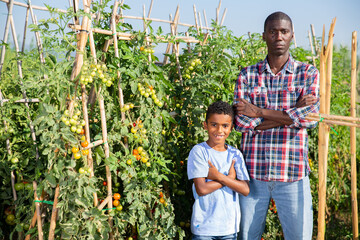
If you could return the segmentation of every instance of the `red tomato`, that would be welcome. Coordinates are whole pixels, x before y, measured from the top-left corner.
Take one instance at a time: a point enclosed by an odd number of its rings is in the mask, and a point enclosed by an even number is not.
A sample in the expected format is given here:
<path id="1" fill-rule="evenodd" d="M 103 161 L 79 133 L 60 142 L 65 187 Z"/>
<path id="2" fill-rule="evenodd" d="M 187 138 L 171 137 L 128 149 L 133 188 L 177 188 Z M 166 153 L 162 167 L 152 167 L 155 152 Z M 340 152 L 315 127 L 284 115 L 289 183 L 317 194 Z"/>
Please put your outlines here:
<path id="1" fill-rule="evenodd" d="M 105 181 L 103 181 L 103 186 L 107 186 L 107 182 Z"/>

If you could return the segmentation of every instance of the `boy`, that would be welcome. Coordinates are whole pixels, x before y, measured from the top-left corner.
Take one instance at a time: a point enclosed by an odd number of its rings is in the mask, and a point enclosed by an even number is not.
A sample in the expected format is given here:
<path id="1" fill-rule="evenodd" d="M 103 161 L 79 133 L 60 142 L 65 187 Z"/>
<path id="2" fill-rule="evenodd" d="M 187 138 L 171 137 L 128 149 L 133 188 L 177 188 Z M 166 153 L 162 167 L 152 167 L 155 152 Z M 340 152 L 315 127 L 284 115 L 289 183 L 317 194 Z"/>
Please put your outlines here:
<path id="1" fill-rule="evenodd" d="M 248 182 L 249 178 L 241 152 L 225 143 L 226 138 L 228 137 L 233 127 L 234 114 L 232 106 L 225 102 L 219 101 L 210 105 L 207 111 L 204 127 L 208 134 L 208 140 L 193 147 L 189 155 L 187 172 L 189 179 L 193 179 L 193 194 L 195 199 L 191 222 L 191 230 L 193 234 L 192 240 L 219 239 L 237 239 L 237 234 L 239 230 L 240 216 L 239 193 L 245 196 L 249 194 L 249 187 Z"/>

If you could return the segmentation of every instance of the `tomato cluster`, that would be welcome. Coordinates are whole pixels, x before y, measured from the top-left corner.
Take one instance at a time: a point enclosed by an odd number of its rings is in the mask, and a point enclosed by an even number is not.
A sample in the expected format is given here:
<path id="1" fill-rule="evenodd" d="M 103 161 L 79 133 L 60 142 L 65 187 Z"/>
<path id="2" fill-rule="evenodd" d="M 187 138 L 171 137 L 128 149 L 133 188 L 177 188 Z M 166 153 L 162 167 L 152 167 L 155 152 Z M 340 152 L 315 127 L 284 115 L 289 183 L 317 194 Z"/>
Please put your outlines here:
<path id="1" fill-rule="evenodd" d="M 194 59 L 188 62 L 186 68 L 185 67 L 185 72 L 184 77 L 188 79 L 190 79 L 192 77 L 193 73 L 197 66 L 202 64 L 201 60 L 197 58 Z"/>
<path id="2" fill-rule="evenodd" d="M 71 114 L 69 110 L 65 110 L 62 117 L 61 116 L 61 120 L 65 125 L 70 127 L 71 132 L 72 132 L 83 135 L 85 132 L 84 128 L 83 127 L 85 126 L 85 122 L 81 117 L 82 113 L 81 110 L 77 109 L 79 106 L 79 104 L 78 103 L 74 103 L 74 111 L 71 117 Z"/>
<path id="3" fill-rule="evenodd" d="M 158 99 L 156 95 L 156 91 L 153 87 L 148 85 L 144 87 L 141 83 L 138 83 L 138 89 L 140 93 L 140 95 L 145 97 L 147 98 L 151 96 L 152 99 L 157 106 L 161 108 L 162 107 L 164 103 L 160 100 Z"/>
<path id="4" fill-rule="evenodd" d="M 107 71 L 107 67 L 104 63 L 100 64 L 89 64 L 89 62 L 85 60 L 82 68 L 82 72 L 80 78 L 80 83 L 86 85 L 90 84 L 88 83 L 93 83 L 94 79 L 95 81 L 97 80 L 103 83 L 108 87 L 112 86 L 113 84 L 113 80 L 110 76 Z"/>

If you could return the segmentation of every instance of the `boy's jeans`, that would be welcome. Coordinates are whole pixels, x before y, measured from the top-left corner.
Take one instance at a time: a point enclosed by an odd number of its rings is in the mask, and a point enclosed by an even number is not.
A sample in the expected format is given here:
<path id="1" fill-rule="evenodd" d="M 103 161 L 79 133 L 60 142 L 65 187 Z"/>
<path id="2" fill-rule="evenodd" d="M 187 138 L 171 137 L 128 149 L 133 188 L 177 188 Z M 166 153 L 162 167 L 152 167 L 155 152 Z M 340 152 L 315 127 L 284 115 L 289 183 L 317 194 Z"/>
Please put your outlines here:
<path id="1" fill-rule="evenodd" d="M 192 236 L 192 240 L 236 240 L 237 238 L 237 233 L 233 233 L 235 234 L 232 234 L 224 236 L 204 236 L 194 235 Z"/>
<path id="2" fill-rule="evenodd" d="M 245 240 L 256 240 L 260 239 L 265 227 L 267 213 L 270 199 L 274 199 L 284 235 L 286 240 L 309 240 L 312 238 L 313 222 L 313 209 L 309 178 L 308 176 L 299 181 L 286 183 L 287 182 L 276 182 L 272 181 L 268 182 L 251 179 L 250 182 L 250 194 L 246 197 L 240 195 L 241 216 L 240 239 Z"/>

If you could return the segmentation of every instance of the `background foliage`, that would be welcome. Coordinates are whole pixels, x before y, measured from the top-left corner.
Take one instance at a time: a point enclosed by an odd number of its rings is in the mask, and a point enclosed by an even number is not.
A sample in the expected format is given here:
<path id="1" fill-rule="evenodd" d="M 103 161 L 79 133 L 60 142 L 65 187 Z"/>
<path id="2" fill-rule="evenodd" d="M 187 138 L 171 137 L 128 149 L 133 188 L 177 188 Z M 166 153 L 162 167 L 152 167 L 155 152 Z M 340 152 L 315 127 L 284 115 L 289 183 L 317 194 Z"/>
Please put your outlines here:
<path id="1" fill-rule="evenodd" d="M 190 237 L 189 224 L 193 200 L 190 183 L 186 174 L 186 159 L 193 145 L 207 139 L 202 124 L 206 107 L 217 99 L 232 103 L 235 81 L 240 69 L 265 58 L 266 48 L 260 34 L 237 37 L 230 30 L 213 24 L 212 38 L 208 38 L 205 44 L 180 44 L 184 47 L 179 57 L 183 81 L 180 81 L 174 53 L 168 55 L 171 62 L 165 65 L 157 64 L 159 54 L 153 54 L 151 49 L 158 45 L 156 36 L 164 35 L 161 29 L 153 30 L 150 23 L 150 36 L 153 41 L 151 46 L 145 45 L 145 33 L 136 31 L 128 24 L 118 24 L 117 30 L 132 33 L 135 37 L 130 41 L 119 41 L 120 58 L 115 58 L 113 46 L 105 53 L 101 51 L 105 41 L 112 37 L 98 34 L 94 34 L 99 64 L 105 64 L 104 72 L 108 73 L 109 86 L 99 81 L 94 81 L 94 87 L 100 91 L 105 102 L 110 158 L 105 158 L 102 145 L 93 150 L 95 178 L 81 173 L 80 169 L 88 168 L 86 158 L 74 159 L 71 152 L 73 146 L 80 146 L 81 136 L 71 131 L 62 121 L 69 99 L 80 95 L 80 91 L 70 79 L 76 47 L 76 34 L 67 31 L 67 26 L 72 16 L 71 12 L 64 14 L 52 10 L 52 18 L 40 22 L 39 26 L 31 26 L 41 33 L 46 59 L 46 64 L 40 64 L 38 51 L 34 47 L 19 56 L 8 46 L 0 84 L 4 97 L 11 100 L 1 107 L 1 121 L 6 120 L 9 128 L 7 132 L 1 124 L 0 165 L 1 184 L 0 193 L 2 217 L 0 221 L 0 239 L 17 238 L 29 233 L 36 237 L 37 228 L 27 229 L 34 212 L 33 190 L 24 187 L 17 191 L 18 200 L 13 202 L 10 181 L 10 171 L 15 170 L 17 183 L 38 182 L 38 196 L 44 191 L 46 199 L 53 201 L 55 185 L 60 184 L 59 209 L 56 236 L 63 239 L 106 239 L 111 230 L 118 240 L 130 237 L 141 239 L 178 239 Z M 327 220 L 326 239 L 351 239 L 350 161 L 349 148 L 349 127 L 334 126 L 339 135 L 331 133 L 330 139 L 327 198 Z M 349 49 L 341 46 L 334 49 L 333 81 L 331 105 L 331 114 L 349 115 L 350 71 Z M 113 192 L 121 193 L 120 203 L 123 211 L 101 211 L 93 207 L 93 195 L 96 191 L 101 200 L 106 197 L 105 165 L 112 171 Z M 312 164 L 311 182 L 314 207 L 314 224 L 316 237 L 318 188 L 317 161 L 317 128 L 310 132 L 310 156 Z M 276 212 L 276 203 L 270 202 L 264 239 L 282 239 L 281 227 Z M 89 105 L 90 127 L 92 141 L 102 139 L 100 123 L 99 104 Z M 27 112 L 34 121 L 40 158 L 36 161 L 35 148 L 31 139 Z M 29 98 L 39 98 L 40 102 L 31 104 L 29 109 L 15 101 L 22 98 L 21 91 L 26 91 Z M 292 48 L 291 52 L 296 59 L 307 62 L 311 53 L 301 48 Z M 104 11 L 104 6 L 95 6 L 93 11 L 99 8 L 103 9 L 103 19 L 93 27 L 108 29 L 110 13 Z M 134 104 L 132 109 L 120 109 L 117 85 L 122 86 L 126 105 Z M 88 69 L 96 68 L 87 48 L 86 53 L 86 64 L 81 76 L 88 77 Z M 45 216 L 44 234 L 48 235 L 51 206 L 43 204 Z M 229 144 L 238 146 L 241 134 L 233 132 L 228 140 Z M 21 60 L 24 73 L 21 86 L 16 65 L 16 60 Z M 204 33 L 198 35 L 195 29 L 189 29 L 190 35 L 202 41 L 206 38 Z M 138 160 L 134 152 L 142 147 L 144 161 Z M 8 156 L 5 141 L 9 137 L 13 154 Z M 107 221 L 109 215 L 114 218 L 114 226 L 112 230 Z M 13 213 L 16 219 L 9 224 L 5 217 Z M 121 121 L 121 112 L 125 113 L 126 119 Z M 19 159 L 18 163 L 11 163 L 14 157 Z M 121 81 L 117 77 L 117 71 L 121 72 Z M 358 164 L 360 152 L 357 148 Z"/>

